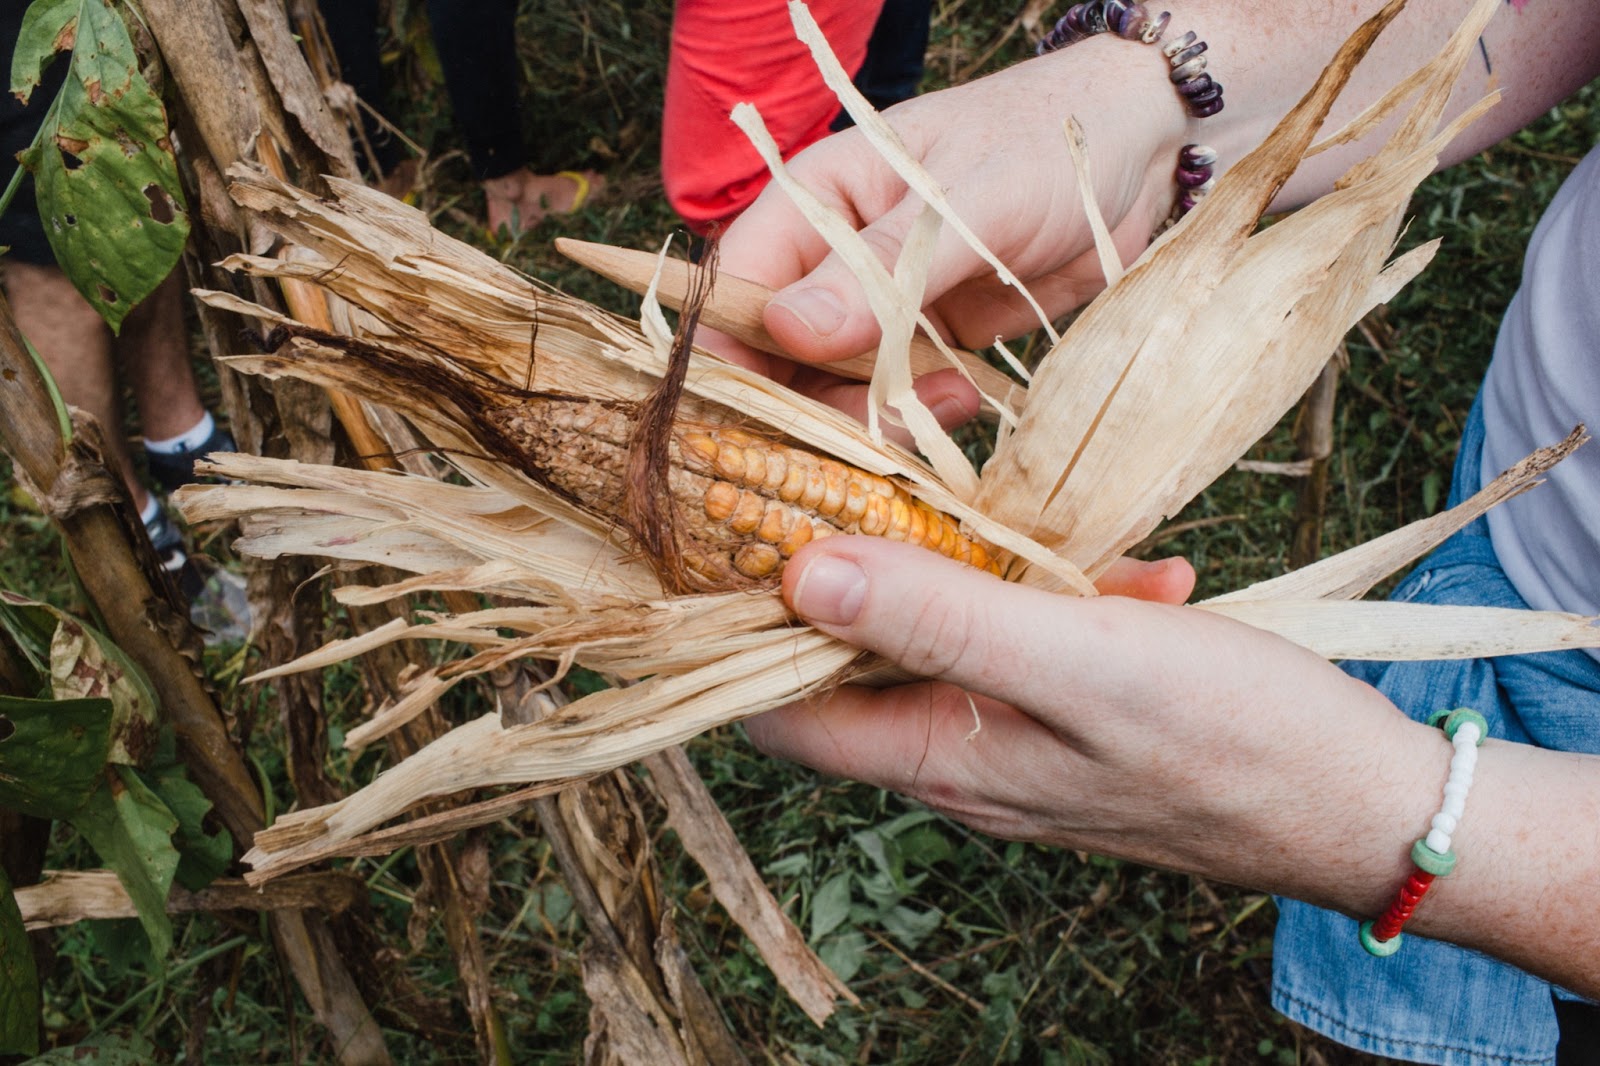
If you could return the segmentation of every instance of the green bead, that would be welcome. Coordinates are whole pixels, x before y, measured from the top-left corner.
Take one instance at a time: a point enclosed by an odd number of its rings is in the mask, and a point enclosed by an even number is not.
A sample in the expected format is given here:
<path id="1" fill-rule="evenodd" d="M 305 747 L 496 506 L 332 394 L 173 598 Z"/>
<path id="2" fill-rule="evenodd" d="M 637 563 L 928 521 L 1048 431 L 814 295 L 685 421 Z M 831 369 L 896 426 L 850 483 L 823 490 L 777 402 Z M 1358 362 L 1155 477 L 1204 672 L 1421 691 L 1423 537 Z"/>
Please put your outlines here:
<path id="1" fill-rule="evenodd" d="M 1454 712 L 1454 709 L 1440 709 L 1431 713 L 1425 720 L 1425 724 L 1431 727 L 1437 727 Z"/>
<path id="2" fill-rule="evenodd" d="M 1453 849 L 1441 855 L 1428 846 L 1425 838 L 1418 838 L 1411 851 L 1411 860 L 1420 870 L 1438 877 L 1447 876 L 1452 873 L 1457 862 L 1457 856 Z"/>
<path id="3" fill-rule="evenodd" d="M 1372 934 L 1374 922 L 1370 920 L 1361 923 L 1359 934 L 1361 943 L 1364 949 L 1370 954 L 1377 957 L 1385 957 L 1395 954 L 1402 944 L 1403 934 L 1398 934 L 1391 939 L 1384 941 L 1377 941 Z"/>
<path id="4" fill-rule="evenodd" d="M 1488 737 L 1488 724 L 1484 716 L 1475 710 L 1468 708 L 1459 708 L 1450 712 L 1446 718 L 1442 727 L 1449 738 L 1453 739 L 1460 727 L 1468 722 L 1473 722 L 1478 726 L 1479 730 L 1477 745 L 1481 746 Z"/>

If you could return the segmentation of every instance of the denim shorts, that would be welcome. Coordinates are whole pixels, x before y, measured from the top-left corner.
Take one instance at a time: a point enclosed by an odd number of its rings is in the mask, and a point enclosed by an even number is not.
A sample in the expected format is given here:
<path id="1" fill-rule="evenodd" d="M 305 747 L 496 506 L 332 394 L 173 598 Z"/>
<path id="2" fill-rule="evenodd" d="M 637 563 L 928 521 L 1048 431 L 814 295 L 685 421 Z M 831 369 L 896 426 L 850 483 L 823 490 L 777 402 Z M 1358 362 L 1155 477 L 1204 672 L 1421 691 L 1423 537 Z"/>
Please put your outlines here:
<path id="1" fill-rule="evenodd" d="M 1469 950 L 1408 934 L 1404 949 L 1386 959 L 1372 956 L 1359 945 L 1356 920 L 1296 901 L 1281 900 L 1274 952 L 1273 1005 L 1289 1018 L 1334 1039 L 1373 1054 L 1446 1066 L 1542 1066 L 1554 1063 L 1559 1035 L 1552 995 L 1569 998 L 1546 982 Z M 1600 662 L 1580 650 L 1486 659 L 1424 662 L 1346 662 L 1346 672 L 1373 685 L 1411 716 L 1422 719 L 1435 709 L 1469 706 L 1485 714 L 1494 738 L 1583 753 L 1600 754 Z M 1422 603 L 1527 608 L 1495 560 L 1485 519 L 1480 518 L 1441 545 L 1396 589 L 1392 599 Z M 1470 415 L 1453 477 L 1451 505 L 1479 489 L 1483 428 L 1481 396 Z"/>

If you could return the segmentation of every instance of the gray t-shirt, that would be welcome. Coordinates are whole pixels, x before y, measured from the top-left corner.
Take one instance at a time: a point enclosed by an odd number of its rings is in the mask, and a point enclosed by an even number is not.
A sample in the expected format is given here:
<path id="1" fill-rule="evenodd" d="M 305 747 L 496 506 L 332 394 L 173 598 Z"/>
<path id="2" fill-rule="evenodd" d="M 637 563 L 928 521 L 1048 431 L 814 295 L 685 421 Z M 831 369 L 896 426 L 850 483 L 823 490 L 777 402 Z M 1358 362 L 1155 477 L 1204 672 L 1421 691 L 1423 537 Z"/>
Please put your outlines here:
<path id="1" fill-rule="evenodd" d="M 1600 148 L 1595 148 L 1569 176 L 1536 229 L 1526 254 L 1522 284 L 1502 322 L 1484 389 L 1485 433 L 1482 474 L 1486 482 L 1536 448 L 1558 442 L 1580 422 L 1600 438 Z M 1492 545 L 1510 581 L 1532 608 L 1600 615 L 1600 440 L 1585 444 L 1551 472 L 1546 483 L 1488 512 Z"/>

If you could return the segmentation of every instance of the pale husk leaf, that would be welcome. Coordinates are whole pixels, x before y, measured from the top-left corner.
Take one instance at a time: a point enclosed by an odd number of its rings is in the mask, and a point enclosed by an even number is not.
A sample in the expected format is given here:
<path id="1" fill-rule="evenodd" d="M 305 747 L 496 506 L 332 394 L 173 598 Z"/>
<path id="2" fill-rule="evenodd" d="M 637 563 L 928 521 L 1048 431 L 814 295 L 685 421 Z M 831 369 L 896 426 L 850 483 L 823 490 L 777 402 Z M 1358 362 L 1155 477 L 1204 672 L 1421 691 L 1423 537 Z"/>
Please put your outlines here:
<path id="1" fill-rule="evenodd" d="M 1600 619 L 1571 614 L 1504 608 L 1459 606 L 1385 601 L 1354 602 L 1335 600 L 1233 600 L 1225 603 L 1209 602 L 1197 607 L 1277 634 L 1327 658 L 1389 661 L 1462 659 L 1503 655 L 1507 646 L 1517 647 L 1518 654 L 1600 647 Z"/>
<path id="2" fill-rule="evenodd" d="M 1541 475 L 1589 439 L 1579 427 L 1563 441 L 1533 453 L 1454 508 L 1407 525 L 1375 539 L 1282 576 L 1206 600 L 1207 606 L 1243 601 L 1313 599 L 1354 599 L 1364 595 L 1377 583 L 1417 559 L 1493 507 L 1539 484 Z"/>

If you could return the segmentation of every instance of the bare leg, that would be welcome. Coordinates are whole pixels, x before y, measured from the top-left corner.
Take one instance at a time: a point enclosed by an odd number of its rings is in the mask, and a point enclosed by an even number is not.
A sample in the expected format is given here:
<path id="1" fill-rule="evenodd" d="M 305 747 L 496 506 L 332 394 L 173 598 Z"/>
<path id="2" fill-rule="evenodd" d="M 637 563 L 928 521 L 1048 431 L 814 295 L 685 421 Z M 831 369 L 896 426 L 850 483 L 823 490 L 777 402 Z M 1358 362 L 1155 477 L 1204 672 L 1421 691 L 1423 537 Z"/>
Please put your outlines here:
<path id="1" fill-rule="evenodd" d="M 184 285 L 176 271 L 127 316 L 114 346 L 118 366 L 125 372 L 132 390 L 145 437 L 157 440 L 175 437 L 194 427 L 205 414 L 194 376 L 181 300 Z"/>
<path id="2" fill-rule="evenodd" d="M 5 264 L 4 284 L 19 330 L 32 343 L 51 372 L 65 400 L 91 414 L 102 426 L 109 451 L 107 464 L 125 480 L 136 507 L 142 510 L 150 497 L 134 474 L 120 411 L 110 332 L 95 310 L 84 300 L 59 268 L 12 261 Z"/>

